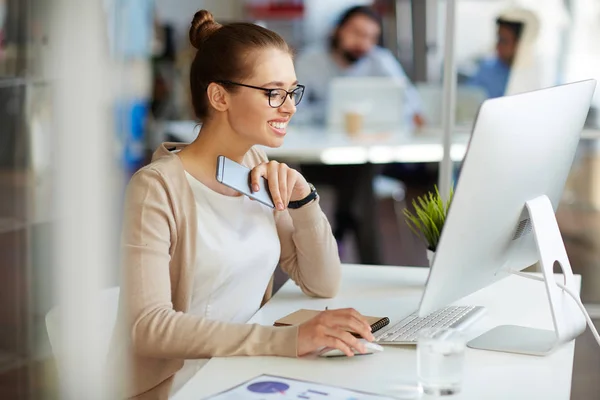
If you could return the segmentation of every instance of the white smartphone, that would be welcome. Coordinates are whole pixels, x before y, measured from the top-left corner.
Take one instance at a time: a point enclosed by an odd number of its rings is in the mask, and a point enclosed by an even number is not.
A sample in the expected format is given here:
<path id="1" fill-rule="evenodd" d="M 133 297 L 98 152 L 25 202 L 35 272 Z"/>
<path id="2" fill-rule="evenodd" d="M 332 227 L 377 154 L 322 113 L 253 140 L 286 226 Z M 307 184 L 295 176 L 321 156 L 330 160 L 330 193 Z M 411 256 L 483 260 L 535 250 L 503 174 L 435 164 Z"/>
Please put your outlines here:
<path id="1" fill-rule="evenodd" d="M 251 170 L 250 169 L 231 160 L 223 156 L 218 156 L 216 172 L 216 178 L 218 182 L 270 207 L 275 208 L 268 186 L 268 182 L 264 177 L 260 177 L 260 190 L 254 193 L 251 189 L 250 174 Z"/>

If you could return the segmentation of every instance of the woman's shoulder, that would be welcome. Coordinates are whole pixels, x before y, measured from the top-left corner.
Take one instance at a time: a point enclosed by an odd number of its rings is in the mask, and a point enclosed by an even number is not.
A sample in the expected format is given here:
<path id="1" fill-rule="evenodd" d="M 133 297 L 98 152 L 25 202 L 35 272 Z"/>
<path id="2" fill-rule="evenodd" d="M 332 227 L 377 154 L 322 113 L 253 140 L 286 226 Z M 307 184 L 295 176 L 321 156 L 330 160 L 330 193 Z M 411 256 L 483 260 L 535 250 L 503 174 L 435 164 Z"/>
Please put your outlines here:
<path id="1" fill-rule="evenodd" d="M 246 154 L 244 158 L 244 165 L 251 169 L 260 164 L 264 162 L 269 162 L 268 158 L 264 150 L 258 146 L 253 146 Z"/>
<path id="2" fill-rule="evenodd" d="M 166 191 L 172 193 L 184 193 L 185 189 L 188 185 L 184 167 L 179 157 L 174 153 L 164 153 L 157 157 L 155 156 L 149 164 L 139 169 L 132 177 L 129 184 L 130 189 L 143 187 L 148 189 L 148 186 L 161 187 Z M 268 161 L 268 158 L 264 150 L 258 146 L 253 146 L 244 157 L 243 164 L 247 167 L 251 169 L 260 164 Z"/>
<path id="3" fill-rule="evenodd" d="M 187 183 L 184 171 L 183 166 L 178 156 L 174 154 L 154 159 L 151 162 L 134 173 L 131 178 L 128 185 L 128 191 L 155 189 L 172 194 L 183 193 L 182 189 Z"/>

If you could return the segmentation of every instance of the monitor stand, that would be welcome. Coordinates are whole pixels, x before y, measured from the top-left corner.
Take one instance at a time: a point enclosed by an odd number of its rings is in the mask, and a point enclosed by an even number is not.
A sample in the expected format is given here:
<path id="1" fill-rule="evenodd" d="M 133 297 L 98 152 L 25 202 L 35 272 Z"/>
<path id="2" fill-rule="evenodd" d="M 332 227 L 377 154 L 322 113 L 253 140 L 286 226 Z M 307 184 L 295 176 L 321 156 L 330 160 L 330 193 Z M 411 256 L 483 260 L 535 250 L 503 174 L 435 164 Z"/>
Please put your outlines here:
<path id="1" fill-rule="evenodd" d="M 560 265 L 564 276 L 564 285 L 575 293 L 579 293 L 579 289 L 575 283 L 573 274 L 550 200 L 545 195 L 526 202 L 526 208 L 531 220 L 547 294 L 553 321 L 554 330 L 541 329 L 510 325 L 499 326 L 470 341 L 467 345 L 472 348 L 533 355 L 543 356 L 549 354 L 563 344 L 573 340 L 586 329 L 586 320 L 573 298 L 563 290 L 557 286 L 553 272 L 555 261 Z"/>

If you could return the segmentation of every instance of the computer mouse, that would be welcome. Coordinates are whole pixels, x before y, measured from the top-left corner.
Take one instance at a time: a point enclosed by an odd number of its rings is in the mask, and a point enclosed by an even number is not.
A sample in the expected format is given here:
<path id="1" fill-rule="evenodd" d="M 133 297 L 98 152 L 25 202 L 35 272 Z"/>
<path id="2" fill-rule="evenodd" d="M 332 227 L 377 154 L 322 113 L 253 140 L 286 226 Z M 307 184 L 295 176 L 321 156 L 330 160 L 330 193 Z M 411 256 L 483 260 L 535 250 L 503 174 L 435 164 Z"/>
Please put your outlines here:
<path id="1" fill-rule="evenodd" d="M 371 354 L 379 352 L 383 352 L 384 348 L 378 344 L 371 342 L 369 342 L 364 339 L 359 339 L 359 341 L 365 345 L 367 352 L 365 353 L 361 353 L 354 349 L 354 355 L 362 355 Z M 344 357 L 347 355 L 339 349 L 325 348 L 318 356 L 325 357 Z"/>

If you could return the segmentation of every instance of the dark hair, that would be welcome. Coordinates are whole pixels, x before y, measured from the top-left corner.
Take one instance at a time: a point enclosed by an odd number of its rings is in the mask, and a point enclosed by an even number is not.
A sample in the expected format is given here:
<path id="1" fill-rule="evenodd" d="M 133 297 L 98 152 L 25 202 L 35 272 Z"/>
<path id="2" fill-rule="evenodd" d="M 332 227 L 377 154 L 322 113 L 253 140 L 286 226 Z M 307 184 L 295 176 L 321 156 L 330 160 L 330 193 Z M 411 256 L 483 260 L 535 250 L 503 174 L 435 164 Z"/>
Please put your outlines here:
<path id="1" fill-rule="evenodd" d="M 521 22 L 510 21 L 502 18 L 503 17 L 500 17 L 496 19 L 496 23 L 500 28 L 500 26 L 505 27 L 509 29 L 514 33 L 517 40 L 519 40 L 521 37 L 524 26 L 525 25 Z"/>
<path id="2" fill-rule="evenodd" d="M 213 16 L 208 10 L 199 10 L 194 16 L 189 33 L 190 42 L 197 50 L 190 71 L 190 81 L 192 105 L 197 118 L 204 121 L 209 115 L 209 104 L 206 90 L 210 83 L 220 81 L 237 81 L 245 79 L 252 74 L 256 50 L 267 48 L 276 48 L 292 54 L 291 50 L 283 38 L 275 32 L 251 23 L 232 23 L 223 25 L 216 23 Z M 236 86 L 228 85 L 227 90 L 236 91 Z"/>
<path id="3" fill-rule="evenodd" d="M 330 39 L 330 44 L 333 49 L 336 49 L 339 41 L 338 34 L 339 29 L 344 26 L 347 22 L 355 16 L 362 15 L 368 17 L 378 24 L 382 33 L 383 31 L 383 24 L 382 20 L 380 16 L 372 7 L 366 6 L 355 6 L 346 10 L 339 18 L 337 22 L 333 33 Z M 381 34 L 380 36 L 379 44 L 381 45 Z"/>

